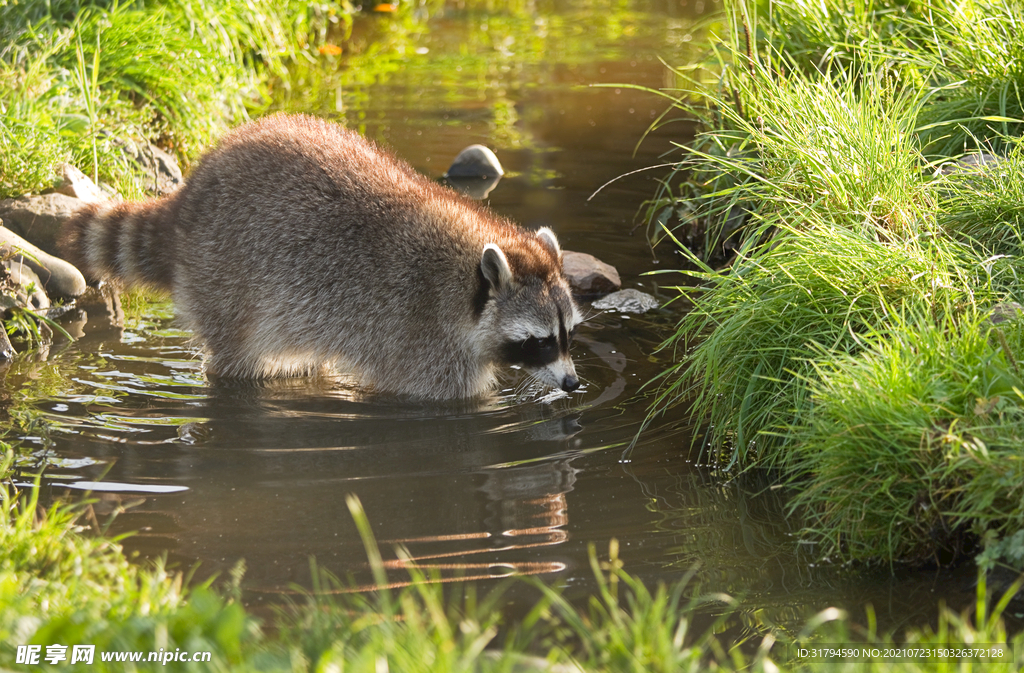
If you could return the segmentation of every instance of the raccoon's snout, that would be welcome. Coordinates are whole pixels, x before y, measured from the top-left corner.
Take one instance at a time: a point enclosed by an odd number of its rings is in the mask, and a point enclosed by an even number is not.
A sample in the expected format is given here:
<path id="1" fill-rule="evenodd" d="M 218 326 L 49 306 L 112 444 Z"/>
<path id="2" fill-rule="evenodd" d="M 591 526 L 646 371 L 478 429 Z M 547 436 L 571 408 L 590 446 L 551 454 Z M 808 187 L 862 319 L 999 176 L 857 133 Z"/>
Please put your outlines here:
<path id="1" fill-rule="evenodd" d="M 581 384 L 577 376 L 573 362 L 570 358 L 565 357 L 550 365 L 547 370 L 549 374 L 549 385 L 559 388 L 568 393 L 573 392 L 579 388 Z"/>

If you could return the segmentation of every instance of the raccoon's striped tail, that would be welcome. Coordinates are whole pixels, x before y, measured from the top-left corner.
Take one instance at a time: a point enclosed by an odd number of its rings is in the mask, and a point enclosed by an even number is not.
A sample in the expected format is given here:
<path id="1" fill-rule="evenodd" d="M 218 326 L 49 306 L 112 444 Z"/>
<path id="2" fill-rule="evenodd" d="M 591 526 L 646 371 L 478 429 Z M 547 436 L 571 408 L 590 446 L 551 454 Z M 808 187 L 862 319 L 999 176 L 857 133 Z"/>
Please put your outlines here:
<path id="1" fill-rule="evenodd" d="M 57 243 L 60 254 L 79 269 L 89 282 L 118 279 L 126 286 L 145 286 L 168 290 L 172 288 L 176 239 L 177 194 L 166 198 L 133 203 L 108 203 L 92 204 L 80 210 L 63 224 Z"/>

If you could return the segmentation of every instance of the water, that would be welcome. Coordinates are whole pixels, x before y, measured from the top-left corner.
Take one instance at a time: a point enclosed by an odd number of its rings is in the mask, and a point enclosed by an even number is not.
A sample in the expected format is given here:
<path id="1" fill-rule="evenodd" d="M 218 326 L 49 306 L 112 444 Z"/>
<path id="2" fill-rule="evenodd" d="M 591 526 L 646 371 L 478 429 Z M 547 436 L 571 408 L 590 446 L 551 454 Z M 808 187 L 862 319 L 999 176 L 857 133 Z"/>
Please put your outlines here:
<path id="1" fill-rule="evenodd" d="M 691 445 L 693 426 L 682 408 L 657 421 L 627 451 L 648 411 L 651 391 L 643 386 L 672 361 L 656 349 L 680 316 L 676 307 L 641 316 L 598 315 L 581 328 L 574 353 L 584 387 L 572 396 L 537 390 L 514 392 L 519 380 L 512 371 L 494 399 L 474 404 L 418 405 L 364 397 L 340 379 L 207 385 L 189 335 L 176 329 L 169 303 L 136 307 L 124 320 L 102 302 L 85 307 L 89 319 L 68 326 L 82 335 L 77 343 L 56 347 L 43 362 L 23 357 L 7 372 L 4 406 L 20 442 L 34 450 L 34 464 L 47 466 L 44 485 L 51 497 L 76 497 L 90 489 L 96 518 L 112 534 L 135 531 L 123 545 L 142 558 L 164 557 L 181 569 L 199 565 L 196 578 L 224 572 L 244 558 L 246 599 L 254 606 L 311 585 L 310 561 L 360 586 L 371 580 L 345 495 L 358 495 L 389 563 L 389 580 L 400 584 L 408 578 L 392 550 L 399 544 L 443 582 L 534 574 L 579 599 L 593 589 L 587 545 L 606 555 L 610 539 L 618 539 L 625 569 L 649 582 L 675 581 L 696 568 L 694 591 L 725 591 L 744 599 L 740 628 L 756 631 L 772 623 L 795 629 L 815 611 L 837 604 L 863 620 L 863 605 L 873 603 L 885 627 L 928 623 L 940 599 L 956 606 L 971 603 L 973 570 L 931 571 L 850 568 L 824 562 L 795 536 L 800 524 L 786 517 L 784 492 L 752 478 L 730 481 L 699 465 Z M 282 93 L 279 106 L 337 117 L 390 147 L 424 173 L 437 177 L 462 147 L 479 141 L 494 148 L 508 173 L 488 198 L 491 208 L 530 227 L 551 226 L 565 248 L 591 253 L 619 268 L 625 285 L 670 298 L 658 284 L 681 282 L 681 276 L 643 276 L 679 261 L 669 248 L 652 252 L 642 229 L 634 231 L 638 206 L 653 194 L 665 170 L 641 172 L 594 191 L 617 176 L 665 162 L 664 154 L 693 131 L 685 122 L 669 124 L 640 139 L 667 106 L 659 97 L 630 88 L 677 86 L 676 78 L 657 58 L 682 63 L 698 35 L 691 27 L 697 7 L 654 2 L 606 3 L 556 2 L 539 13 L 518 5 L 495 17 L 459 9 L 413 19 L 363 18 L 352 40 L 384 40 L 392 51 L 359 58 L 363 71 L 346 70 L 329 59 L 297 77 L 294 89 Z"/>

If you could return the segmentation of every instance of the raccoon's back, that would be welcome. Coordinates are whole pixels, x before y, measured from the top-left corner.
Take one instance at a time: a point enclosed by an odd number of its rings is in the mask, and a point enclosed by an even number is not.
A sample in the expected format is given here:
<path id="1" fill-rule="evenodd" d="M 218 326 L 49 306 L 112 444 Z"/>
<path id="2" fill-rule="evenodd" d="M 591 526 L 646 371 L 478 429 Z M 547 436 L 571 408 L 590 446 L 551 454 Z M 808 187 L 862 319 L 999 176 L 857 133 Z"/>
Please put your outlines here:
<path id="1" fill-rule="evenodd" d="M 176 235 L 182 243 L 176 268 L 190 266 L 188 285 L 200 285 L 206 280 L 241 294 L 253 295 L 253 281 L 282 292 L 282 300 L 331 296 L 333 302 L 367 303 L 357 295 L 368 295 L 366 301 L 378 301 L 392 289 L 391 303 L 403 296 L 411 304 L 418 300 L 413 289 L 444 284 L 447 295 L 471 293 L 482 246 L 494 235 L 481 209 L 415 172 L 411 167 L 352 131 L 316 118 L 301 116 L 274 116 L 237 129 L 200 162 L 183 191 Z"/>
<path id="2" fill-rule="evenodd" d="M 90 280 L 119 279 L 129 285 L 144 284 L 173 290 L 180 285 L 206 281 L 246 286 L 284 274 L 298 281 L 323 282 L 339 272 L 349 277 L 396 265 L 406 266 L 420 254 L 459 266 L 473 265 L 481 240 L 494 232 L 475 231 L 472 223 L 482 217 L 477 208 L 415 172 L 412 168 L 350 130 L 312 117 L 276 115 L 244 126 L 227 135 L 215 149 L 202 158 L 182 188 L 165 199 L 87 207 L 65 225 L 59 243 L 63 255 L 78 266 Z"/>

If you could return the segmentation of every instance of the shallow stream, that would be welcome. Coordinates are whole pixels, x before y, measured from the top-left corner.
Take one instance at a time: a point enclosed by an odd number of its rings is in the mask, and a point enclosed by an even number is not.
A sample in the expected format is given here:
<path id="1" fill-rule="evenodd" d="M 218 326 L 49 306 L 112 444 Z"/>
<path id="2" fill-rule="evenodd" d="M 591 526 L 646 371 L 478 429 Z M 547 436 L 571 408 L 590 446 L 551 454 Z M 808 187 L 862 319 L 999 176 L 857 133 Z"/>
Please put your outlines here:
<path id="1" fill-rule="evenodd" d="M 310 562 L 359 584 L 370 582 L 365 555 L 344 496 L 358 495 L 387 558 L 398 543 L 443 580 L 535 575 L 579 598 L 593 587 L 587 545 L 604 555 L 615 537 L 625 569 L 650 583 L 675 581 L 695 567 L 694 591 L 727 592 L 743 599 L 745 628 L 777 623 L 794 628 L 819 609 L 838 604 L 863 621 L 863 605 L 873 604 L 884 627 L 931 622 L 941 599 L 956 607 L 973 601 L 973 570 L 914 571 L 850 568 L 824 562 L 795 536 L 800 524 L 786 518 L 785 493 L 753 478 L 729 481 L 698 465 L 685 408 L 655 421 L 627 451 L 648 411 L 651 390 L 642 387 L 671 362 L 671 353 L 655 352 L 680 315 L 675 307 L 639 316 L 598 314 L 580 329 L 574 352 L 584 387 L 572 395 L 520 389 L 512 371 L 496 399 L 471 405 L 413 405 L 364 398 L 339 381 L 289 380 L 264 384 L 207 385 L 189 335 L 175 328 L 170 303 L 157 303 L 129 310 L 122 329 L 113 311 L 93 304 L 76 343 L 54 347 L 45 361 L 21 358 L 6 374 L 6 407 L 21 441 L 46 468 L 44 483 L 53 497 L 91 490 L 98 522 L 118 510 L 109 533 L 135 532 L 123 545 L 146 559 L 164 555 L 181 569 L 198 564 L 197 578 L 227 571 L 244 558 L 246 598 L 254 605 L 311 584 Z M 692 24 L 711 3 L 625 2 L 552 2 L 541 12 L 522 2 L 493 16 L 453 8 L 431 15 L 362 17 L 352 40 L 391 40 L 388 53 L 363 54 L 359 76 L 332 55 L 283 92 L 278 106 L 337 117 L 393 149 L 420 171 L 438 178 L 458 151 L 473 142 L 492 146 L 508 173 L 488 197 L 491 208 L 529 227 L 551 226 L 565 248 L 590 253 L 617 267 L 625 284 L 670 299 L 658 284 L 677 284 L 680 276 L 644 276 L 679 260 L 669 247 L 652 252 L 642 227 L 634 232 L 639 206 L 653 194 L 665 170 L 639 172 L 593 193 L 612 178 L 666 161 L 662 155 L 693 132 L 687 123 L 672 123 L 639 140 L 667 106 L 663 98 L 630 87 L 677 87 L 677 79 L 661 61 L 683 63 L 699 37 Z M 409 578 L 396 562 L 388 575 L 397 584 Z"/>

